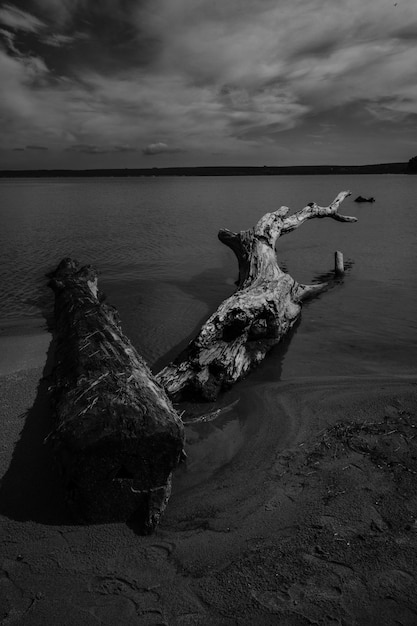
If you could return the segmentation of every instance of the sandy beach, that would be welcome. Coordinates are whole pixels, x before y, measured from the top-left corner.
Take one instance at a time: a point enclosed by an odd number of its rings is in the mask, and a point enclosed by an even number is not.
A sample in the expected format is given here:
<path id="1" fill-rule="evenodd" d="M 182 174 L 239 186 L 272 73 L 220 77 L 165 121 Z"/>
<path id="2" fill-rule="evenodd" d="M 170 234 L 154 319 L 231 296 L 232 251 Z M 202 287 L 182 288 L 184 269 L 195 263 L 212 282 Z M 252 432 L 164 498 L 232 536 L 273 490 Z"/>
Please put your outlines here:
<path id="1" fill-rule="evenodd" d="M 373 376 L 313 378 L 258 384 L 245 396 L 243 384 L 232 392 L 233 405 L 227 416 L 229 431 L 212 422 L 204 426 L 214 442 L 203 460 L 194 429 L 188 428 L 189 465 L 179 470 L 166 513 L 155 535 L 141 538 L 126 524 L 81 526 L 72 524 L 44 440 L 52 426 L 48 397 L 48 375 L 53 359 L 49 333 L 1 337 L 1 468 L 0 507 L 1 533 L 0 624 L 80 626 L 107 625 L 289 625 L 415 625 L 417 621 L 417 420 L 416 416 L 417 378 Z M 220 435 L 225 430 L 235 439 L 228 452 Z M 215 460 L 216 440 L 224 454 Z M 210 459 L 219 466 L 210 472 Z"/>

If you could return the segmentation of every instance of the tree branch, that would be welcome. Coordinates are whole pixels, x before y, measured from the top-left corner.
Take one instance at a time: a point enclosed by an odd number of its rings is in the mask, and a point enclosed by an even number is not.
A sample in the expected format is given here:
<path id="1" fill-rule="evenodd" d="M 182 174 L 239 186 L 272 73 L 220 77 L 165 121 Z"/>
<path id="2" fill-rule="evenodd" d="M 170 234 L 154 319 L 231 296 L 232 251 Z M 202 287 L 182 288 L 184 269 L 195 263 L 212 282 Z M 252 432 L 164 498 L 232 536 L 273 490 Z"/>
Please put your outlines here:
<path id="1" fill-rule="evenodd" d="M 170 396 L 178 400 L 190 394 L 211 401 L 215 400 L 219 393 L 244 377 L 261 362 L 269 350 L 281 340 L 298 319 L 303 301 L 316 295 L 326 288 L 327 284 L 301 285 L 279 267 L 276 256 L 275 243 L 279 236 L 296 228 L 308 219 L 315 217 L 331 217 L 340 221 L 353 222 L 357 218 L 341 216 L 337 213 L 340 203 L 351 193 L 345 190 L 326 208 L 313 203 L 292 216 L 287 217 L 289 209 L 284 207 L 263 216 L 253 228 L 237 233 L 224 229 L 219 232 L 219 239 L 235 252 L 239 265 L 238 290 L 225 300 L 203 325 L 198 335 L 178 357 L 155 376 Z"/>
<path id="2" fill-rule="evenodd" d="M 338 221 L 352 223 L 357 221 L 357 217 L 346 216 L 339 214 L 338 210 L 342 201 L 352 193 L 349 191 L 341 191 L 330 205 L 325 207 L 321 207 L 315 203 L 311 203 L 296 213 L 284 219 L 282 223 L 281 235 L 286 234 L 294 230 L 300 226 L 306 221 L 313 218 L 320 218 L 329 217 Z"/>

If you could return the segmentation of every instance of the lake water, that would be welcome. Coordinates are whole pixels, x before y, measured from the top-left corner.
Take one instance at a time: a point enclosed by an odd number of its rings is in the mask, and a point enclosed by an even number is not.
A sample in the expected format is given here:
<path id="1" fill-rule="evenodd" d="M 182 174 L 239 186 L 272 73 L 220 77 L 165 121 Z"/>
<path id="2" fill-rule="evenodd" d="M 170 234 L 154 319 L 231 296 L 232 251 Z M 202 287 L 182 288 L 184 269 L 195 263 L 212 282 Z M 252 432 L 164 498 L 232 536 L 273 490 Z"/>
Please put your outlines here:
<path id="1" fill-rule="evenodd" d="M 341 190 L 350 189 L 353 194 L 342 203 L 341 212 L 359 218 L 356 224 L 341 223 L 330 219 L 313 220 L 278 240 L 277 253 L 280 264 L 299 282 L 312 283 L 334 267 L 334 250 L 341 250 L 350 265 L 343 282 L 304 306 L 301 320 L 285 345 L 277 347 L 257 372 L 249 376 L 245 389 L 262 381 L 283 381 L 308 377 L 380 375 L 391 376 L 414 374 L 417 349 L 417 176 L 354 176 L 190 177 L 75 179 L 13 179 L 0 181 L 0 323 L 3 333 L 18 333 L 44 325 L 44 316 L 52 311 L 53 295 L 46 287 L 45 273 L 68 255 L 99 269 L 99 285 L 120 312 L 124 331 L 155 371 L 168 362 L 192 336 L 202 322 L 233 289 L 238 267 L 233 253 L 216 239 L 220 227 L 238 231 L 253 226 L 263 214 L 287 204 L 294 212 L 312 201 L 327 206 Z M 233 412 L 223 425 L 228 440 L 242 436 L 233 425 Z M 353 200 L 358 194 L 375 196 L 375 204 L 356 204 Z"/>

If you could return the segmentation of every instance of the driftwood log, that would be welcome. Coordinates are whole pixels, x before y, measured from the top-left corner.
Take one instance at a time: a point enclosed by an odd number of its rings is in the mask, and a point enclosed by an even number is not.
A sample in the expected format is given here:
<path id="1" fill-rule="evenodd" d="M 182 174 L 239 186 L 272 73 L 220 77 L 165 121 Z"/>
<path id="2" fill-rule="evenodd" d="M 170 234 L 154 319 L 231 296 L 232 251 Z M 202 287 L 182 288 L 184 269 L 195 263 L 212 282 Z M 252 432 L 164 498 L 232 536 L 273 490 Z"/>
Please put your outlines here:
<path id="1" fill-rule="evenodd" d="M 158 384 L 145 363 L 122 332 L 116 310 L 103 302 L 97 288 L 97 274 L 91 266 L 80 267 L 76 261 L 65 258 L 50 276 L 49 285 L 55 291 L 55 319 L 56 361 L 51 389 L 56 420 L 56 426 L 48 438 L 52 443 L 57 461 L 62 472 L 66 492 L 78 519 L 84 522 L 133 521 L 141 533 L 151 532 L 157 524 L 169 498 L 172 472 L 179 462 L 183 452 L 184 436 L 183 425 L 162 387 Z"/>
<path id="2" fill-rule="evenodd" d="M 269 350 L 276 345 L 295 323 L 300 314 L 302 301 L 324 290 L 328 283 L 309 285 L 299 284 L 278 266 L 275 249 L 276 242 L 279 237 L 296 229 L 309 219 L 327 217 L 343 222 L 355 222 L 357 218 L 340 215 L 338 211 L 340 204 L 351 192 L 343 190 L 328 207 L 321 207 L 314 202 L 292 215 L 288 215 L 289 209 L 284 207 L 263 216 L 254 228 L 236 233 L 226 230 L 219 230 L 219 240 L 231 248 L 236 255 L 239 266 L 238 290 L 223 302 L 204 324 L 197 336 L 178 357 L 158 374 L 157 378 L 172 398 L 179 400 L 190 394 L 204 400 L 214 401 L 221 390 L 229 387 L 244 376 L 262 361 Z"/>
<path id="3" fill-rule="evenodd" d="M 364 197 L 360 195 L 354 200 L 357 203 L 371 203 L 375 202 L 375 198 L 373 197 Z"/>

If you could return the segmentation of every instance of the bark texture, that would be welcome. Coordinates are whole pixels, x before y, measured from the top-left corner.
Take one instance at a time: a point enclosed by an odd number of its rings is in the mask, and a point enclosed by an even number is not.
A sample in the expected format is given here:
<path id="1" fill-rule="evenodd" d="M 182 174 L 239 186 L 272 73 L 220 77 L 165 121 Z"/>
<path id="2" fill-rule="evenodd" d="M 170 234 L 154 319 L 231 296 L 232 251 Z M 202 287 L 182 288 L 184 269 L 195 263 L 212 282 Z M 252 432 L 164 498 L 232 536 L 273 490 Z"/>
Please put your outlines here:
<path id="1" fill-rule="evenodd" d="M 50 277 L 49 285 L 55 291 L 55 317 L 56 363 L 53 374 L 52 396 L 57 425 L 49 437 L 53 445 L 58 464 L 62 472 L 66 492 L 78 519 L 86 522 L 133 521 L 142 533 L 151 532 L 156 526 L 169 498 L 172 472 L 183 454 L 184 434 L 182 423 L 165 392 L 152 375 L 148 367 L 122 332 L 116 309 L 103 303 L 97 288 L 97 274 L 91 266 L 80 268 L 76 261 L 64 259 Z"/>
<path id="2" fill-rule="evenodd" d="M 293 215 L 288 215 L 289 209 L 284 207 L 263 216 L 254 228 L 236 233 L 226 230 L 219 230 L 219 240 L 231 248 L 236 255 L 239 266 L 238 290 L 222 303 L 216 311 L 205 323 L 197 336 L 177 358 L 157 375 L 158 381 L 163 385 L 170 396 L 178 400 L 189 394 L 208 401 L 215 400 L 221 390 L 227 388 L 242 378 L 263 360 L 268 351 L 281 340 L 294 324 L 300 315 L 302 301 L 324 290 L 328 284 L 301 285 L 280 269 L 276 260 L 275 245 L 279 237 L 292 231 L 309 219 L 329 217 L 342 222 L 355 222 L 357 218 L 340 215 L 338 211 L 340 204 L 351 192 L 343 190 L 328 207 L 323 207 L 313 202 Z"/>

